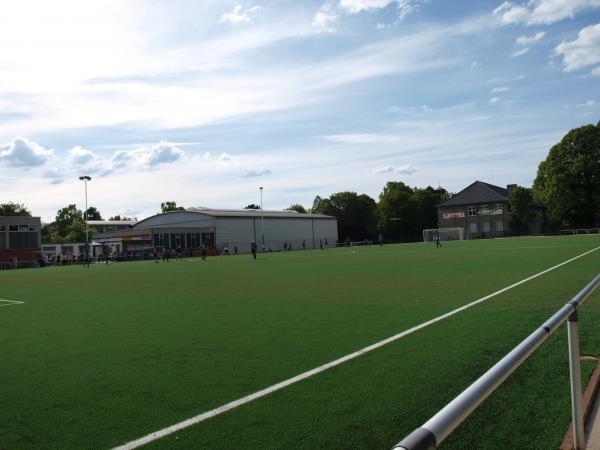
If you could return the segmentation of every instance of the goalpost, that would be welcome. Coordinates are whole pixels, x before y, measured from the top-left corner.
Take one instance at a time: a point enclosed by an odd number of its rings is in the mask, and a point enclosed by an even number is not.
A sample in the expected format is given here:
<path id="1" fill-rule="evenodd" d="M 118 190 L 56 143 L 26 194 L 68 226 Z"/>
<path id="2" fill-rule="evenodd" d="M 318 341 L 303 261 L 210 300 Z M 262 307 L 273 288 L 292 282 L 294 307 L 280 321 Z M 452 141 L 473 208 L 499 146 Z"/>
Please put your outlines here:
<path id="1" fill-rule="evenodd" d="M 458 227 L 451 228 L 425 229 L 423 231 L 423 242 L 432 242 L 435 234 L 439 234 L 440 241 L 457 240 L 464 240 L 464 228 Z"/>

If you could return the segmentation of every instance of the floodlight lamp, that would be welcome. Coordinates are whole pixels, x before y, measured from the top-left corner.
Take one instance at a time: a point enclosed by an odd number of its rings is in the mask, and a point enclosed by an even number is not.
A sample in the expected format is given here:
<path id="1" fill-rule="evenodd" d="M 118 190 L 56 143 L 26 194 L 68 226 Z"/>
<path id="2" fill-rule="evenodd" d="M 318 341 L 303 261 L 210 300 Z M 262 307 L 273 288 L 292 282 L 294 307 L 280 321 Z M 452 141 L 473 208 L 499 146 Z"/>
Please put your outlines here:
<path id="1" fill-rule="evenodd" d="M 89 176 L 81 176 L 80 175 L 79 180 L 82 180 L 91 181 L 91 177 Z"/>

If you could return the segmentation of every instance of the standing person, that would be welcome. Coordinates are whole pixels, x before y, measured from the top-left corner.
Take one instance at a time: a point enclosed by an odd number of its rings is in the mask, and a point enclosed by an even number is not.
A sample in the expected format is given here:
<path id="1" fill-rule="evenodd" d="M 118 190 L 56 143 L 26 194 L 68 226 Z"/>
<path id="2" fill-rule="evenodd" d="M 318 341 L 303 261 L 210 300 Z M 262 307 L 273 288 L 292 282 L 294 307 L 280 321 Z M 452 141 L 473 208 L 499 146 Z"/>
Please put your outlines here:
<path id="1" fill-rule="evenodd" d="M 201 256 L 203 261 L 206 260 L 207 252 L 207 248 L 206 244 L 202 244 L 201 251 Z"/>
<path id="2" fill-rule="evenodd" d="M 439 233 L 436 233 L 434 236 L 435 241 L 436 245 L 436 248 L 443 246 L 441 245 Z"/>
<path id="3" fill-rule="evenodd" d="M 178 246 L 176 252 L 176 259 L 180 261 L 182 260 L 182 250 L 180 246 Z"/>
<path id="4" fill-rule="evenodd" d="M 158 250 L 159 249 L 155 248 L 153 250 L 153 255 L 154 263 L 159 263 L 159 259 Z"/>
<path id="5" fill-rule="evenodd" d="M 306 250 L 306 244 L 305 240 L 303 240 L 302 245 L 302 249 L 305 250 Z"/>
<path id="6" fill-rule="evenodd" d="M 328 241 L 326 237 L 324 240 L 324 245 L 326 250 L 328 246 Z"/>
<path id="7" fill-rule="evenodd" d="M 319 241 L 320 249 L 323 250 L 323 241 L 320 239 Z"/>
<path id="8" fill-rule="evenodd" d="M 378 237 L 380 247 L 384 246 L 383 245 L 383 235 L 380 233 Z"/>
<path id="9" fill-rule="evenodd" d="M 253 259 L 256 260 L 257 246 L 254 240 L 253 242 L 252 240 L 251 245 L 251 251 Z"/>

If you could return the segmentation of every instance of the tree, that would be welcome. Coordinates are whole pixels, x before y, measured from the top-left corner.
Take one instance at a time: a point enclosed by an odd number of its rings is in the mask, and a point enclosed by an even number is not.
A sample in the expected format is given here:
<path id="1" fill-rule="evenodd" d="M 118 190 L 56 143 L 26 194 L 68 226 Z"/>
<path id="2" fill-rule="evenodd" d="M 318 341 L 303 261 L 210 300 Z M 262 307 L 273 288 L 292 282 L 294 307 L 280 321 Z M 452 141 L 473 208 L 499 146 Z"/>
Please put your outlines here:
<path id="1" fill-rule="evenodd" d="M 26 208 L 24 204 L 19 204 L 11 202 L 0 204 L 0 216 L 24 216 L 31 217 L 30 211 Z"/>
<path id="2" fill-rule="evenodd" d="M 414 213 L 412 199 L 413 192 L 411 188 L 400 181 L 390 181 L 385 185 L 383 190 L 379 197 L 378 211 L 379 215 L 378 229 L 385 235 L 387 239 L 401 240 L 405 240 L 414 233 L 413 216 Z"/>
<path id="3" fill-rule="evenodd" d="M 364 194 L 359 195 L 354 192 L 340 192 L 332 194 L 329 198 L 324 199 L 318 196 L 315 198 L 311 212 L 321 214 L 331 215 L 337 218 L 338 232 L 338 236 L 339 240 L 351 240 L 374 239 L 376 234 L 377 217 L 376 212 L 377 206 L 374 200 L 370 197 Z"/>
<path id="4" fill-rule="evenodd" d="M 533 185 L 533 196 L 534 200 L 545 204 L 547 208 L 547 217 L 558 226 L 568 228 L 597 226 L 600 213 L 600 122 L 596 125 L 587 125 L 569 131 L 560 142 L 551 148 L 546 159 L 540 163 L 535 181 Z"/>
<path id="5" fill-rule="evenodd" d="M 260 206 L 259 206 L 255 204 L 250 204 L 246 206 L 245 205 L 244 209 L 254 209 L 256 210 L 261 209 Z"/>
<path id="6" fill-rule="evenodd" d="M 91 206 L 87 209 L 87 213 L 86 216 L 87 220 L 103 220 L 99 211 L 95 207 Z"/>
<path id="7" fill-rule="evenodd" d="M 533 218 L 533 213 L 532 209 L 533 201 L 533 197 L 532 190 L 522 187 L 515 187 L 509 191 L 508 200 L 510 207 L 509 218 L 511 230 L 518 234 L 528 233 L 529 229 L 529 224 Z"/>
<path id="8" fill-rule="evenodd" d="M 167 201 L 162 203 L 161 204 L 161 212 L 164 213 L 174 211 L 186 210 L 185 209 L 184 207 L 178 207 L 175 201 Z"/>
<path id="9" fill-rule="evenodd" d="M 70 228 L 75 222 L 79 222 L 83 223 L 83 215 L 81 211 L 77 209 L 76 204 L 71 204 L 57 211 L 54 225 L 59 236 L 65 238 L 69 232 Z"/>
<path id="10" fill-rule="evenodd" d="M 134 219 L 127 217 L 124 216 L 122 218 L 120 215 L 116 215 L 111 217 L 107 220 L 114 221 L 130 221 Z"/>
<path id="11" fill-rule="evenodd" d="M 430 186 L 423 188 L 411 188 L 399 180 L 387 183 L 379 197 L 378 210 L 379 214 L 378 229 L 389 239 L 407 241 L 421 240 L 422 230 L 428 228 L 436 228 L 438 220 L 437 213 L 437 206 L 449 197 L 445 190 L 434 189 Z"/>
<path id="12" fill-rule="evenodd" d="M 307 210 L 300 204 L 293 204 L 289 207 L 285 209 L 291 211 L 295 211 L 299 213 L 307 213 Z"/>

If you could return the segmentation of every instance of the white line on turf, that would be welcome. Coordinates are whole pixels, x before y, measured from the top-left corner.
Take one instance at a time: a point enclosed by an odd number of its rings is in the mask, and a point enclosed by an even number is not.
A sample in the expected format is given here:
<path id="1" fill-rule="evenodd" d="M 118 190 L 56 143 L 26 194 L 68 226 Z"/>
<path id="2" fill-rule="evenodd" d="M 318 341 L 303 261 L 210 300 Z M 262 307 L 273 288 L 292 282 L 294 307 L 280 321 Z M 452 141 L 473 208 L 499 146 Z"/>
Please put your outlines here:
<path id="1" fill-rule="evenodd" d="M 0 299 L 0 302 L 4 302 L 4 304 L 0 303 L 0 307 L 3 306 L 11 306 L 20 304 L 24 304 L 26 302 L 21 301 L 9 300 L 4 299 Z"/>
<path id="2" fill-rule="evenodd" d="M 499 290 L 437 317 L 352 353 L 278 383 L 271 386 L 188 419 L 114 448 L 113 450 L 131 450 L 216 416 L 260 398 L 315 375 L 372 351 L 456 314 L 523 284 L 582 257 L 599 249 L 600 247 L 597 247 L 538 273 Z"/>

